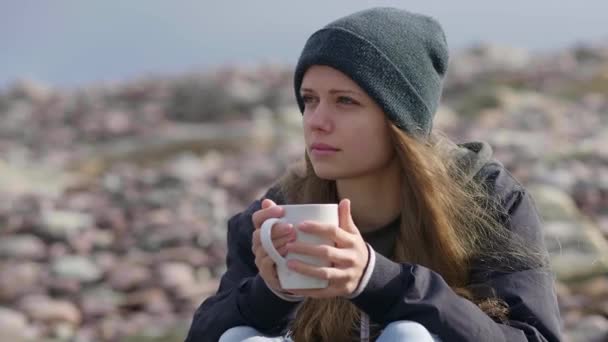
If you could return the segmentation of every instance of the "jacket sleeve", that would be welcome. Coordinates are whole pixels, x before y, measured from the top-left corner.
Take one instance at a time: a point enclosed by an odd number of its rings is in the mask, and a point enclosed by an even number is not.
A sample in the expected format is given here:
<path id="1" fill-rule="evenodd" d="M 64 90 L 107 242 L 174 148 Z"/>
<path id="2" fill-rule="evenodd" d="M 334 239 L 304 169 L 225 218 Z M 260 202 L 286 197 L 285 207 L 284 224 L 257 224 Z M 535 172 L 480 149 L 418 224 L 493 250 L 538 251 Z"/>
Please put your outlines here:
<path id="1" fill-rule="evenodd" d="M 274 335 L 282 334 L 288 323 L 288 317 L 296 307 L 299 301 L 282 298 L 268 287 L 263 279 L 259 276 L 251 246 L 253 228 L 252 214 L 261 208 L 261 201 L 256 200 L 248 209 L 231 217 L 228 221 L 228 228 L 227 237 L 228 251 L 226 261 L 227 270 L 221 278 L 219 287 L 216 294 L 204 300 L 195 313 L 185 342 L 195 342 L 218 341 L 221 335 L 230 328 L 243 325 L 250 326 L 265 334 Z"/>
<path id="2" fill-rule="evenodd" d="M 484 281 L 480 285 L 492 287 L 496 296 L 506 301 L 510 310 L 509 321 L 503 324 L 494 321 L 488 316 L 474 303 L 456 294 L 438 273 L 420 265 L 394 262 L 374 251 L 375 265 L 370 265 L 372 274 L 363 291 L 351 301 L 370 316 L 371 320 L 383 325 L 399 320 L 412 320 L 420 323 L 443 340 L 452 342 L 505 341 L 511 342 L 528 341 L 560 341 L 561 320 L 554 288 L 554 278 L 547 268 L 529 269 L 508 273 L 495 272 L 481 276 L 472 274 L 472 281 Z M 521 188 L 510 192 L 508 228 L 523 236 L 529 242 L 539 246 L 546 251 L 541 230 L 541 222 L 531 196 Z"/>

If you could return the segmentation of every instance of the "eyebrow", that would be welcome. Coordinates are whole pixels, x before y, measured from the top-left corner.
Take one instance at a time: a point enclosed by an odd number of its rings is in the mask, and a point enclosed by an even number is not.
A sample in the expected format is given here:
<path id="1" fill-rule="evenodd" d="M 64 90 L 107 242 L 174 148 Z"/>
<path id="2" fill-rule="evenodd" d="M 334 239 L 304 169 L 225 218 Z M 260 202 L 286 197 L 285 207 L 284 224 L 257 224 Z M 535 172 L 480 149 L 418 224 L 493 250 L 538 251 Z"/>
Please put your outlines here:
<path id="1" fill-rule="evenodd" d="M 329 92 L 330 94 L 341 93 L 349 93 L 361 96 L 362 95 L 358 92 L 353 91 L 349 90 L 334 89 L 330 89 Z M 302 88 L 300 89 L 304 92 L 313 92 L 315 91 L 309 88 Z"/>

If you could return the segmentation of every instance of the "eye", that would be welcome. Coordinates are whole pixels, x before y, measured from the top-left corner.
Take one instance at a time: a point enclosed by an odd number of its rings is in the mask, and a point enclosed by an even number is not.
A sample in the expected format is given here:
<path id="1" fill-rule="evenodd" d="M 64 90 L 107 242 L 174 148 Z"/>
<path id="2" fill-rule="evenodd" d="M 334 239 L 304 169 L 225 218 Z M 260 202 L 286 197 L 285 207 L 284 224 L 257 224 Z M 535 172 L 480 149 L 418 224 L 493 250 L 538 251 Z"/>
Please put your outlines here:
<path id="1" fill-rule="evenodd" d="M 315 100 L 316 99 L 312 96 L 308 95 L 302 95 L 301 98 L 302 96 L 302 101 L 305 103 L 309 103 Z"/>
<path id="2" fill-rule="evenodd" d="M 345 104 L 356 104 L 358 103 L 351 98 L 346 96 L 339 96 L 338 98 L 338 102 Z"/>

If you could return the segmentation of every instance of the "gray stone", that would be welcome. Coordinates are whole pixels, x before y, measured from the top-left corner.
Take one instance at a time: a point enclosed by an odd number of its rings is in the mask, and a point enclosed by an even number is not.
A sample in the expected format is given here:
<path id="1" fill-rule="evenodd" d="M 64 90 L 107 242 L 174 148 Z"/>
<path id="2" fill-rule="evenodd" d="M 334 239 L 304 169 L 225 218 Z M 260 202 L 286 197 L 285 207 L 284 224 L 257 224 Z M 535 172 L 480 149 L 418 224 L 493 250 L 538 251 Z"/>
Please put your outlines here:
<path id="1" fill-rule="evenodd" d="M 121 306 L 125 299 L 125 294 L 118 292 L 106 287 L 100 286 L 85 291 L 82 295 L 80 305 L 82 309 L 82 312 L 85 318 L 92 318 L 110 315 L 116 313 L 117 309 Z"/>
<path id="2" fill-rule="evenodd" d="M 3 237 L 0 241 L 0 257 L 4 257 L 20 259 L 29 259 L 34 260 L 44 258 L 46 254 L 45 246 L 42 240 L 35 236 L 31 235 L 17 235 L 13 236 Z"/>
<path id="3" fill-rule="evenodd" d="M 46 196 L 53 198 L 58 198 L 65 188 L 76 182 L 75 176 L 52 169 L 44 165 L 36 165 L 11 163 L 7 163 L 0 159 L 0 191 L 6 194 L 10 194 L 15 196 L 27 194 L 34 194 Z"/>
<path id="4" fill-rule="evenodd" d="M 5 307 L 0 307 L 0 340 L 5 341 L 13 341 L 18 342 L 31 340 L 37 337 L 35 331 L 28 325 L 28 321 L 26 316 L 19 312 Z"/>
<path id="5" fill-rule="evenodd" d="M 544 230 L 546 244 L 551 256 L 552 267 L 559 279 L 568 280 L 588 277 L 608 271 L 608 244 L 604 239 L 598 227 L 580 213 L 570 196 L 556 188 L 540 185 L 532 185 L 528 187 L 531 192 L 544 222 Z"/>
<path id="6" fill-rule="evenodd" d="M 192 266 L 184 263 L 174 262 L 170 262 L 159 265 L 159 272 L 160 282 L 165 288 L 170 289 L 182 288 L 190 286 L 196 283 L 196 281 Z"/>
<path id="7" fill-rule="evenodd" d="M 47 210 L 42 212 L 41 217 L 42 228 L 43 232 L 54 238 L 63 239 L 73 236 L 84 230 L 91 228 L 94 223 L 93 217 L 87 214 L 78 212 L 61 210 Z"/>
<path id="8" fill-rule="evenodd" d="M 22 262 L 18 263 L 0 263 L 0 267 L 2 276 L 0 276 L 0 302 L 5 301 L 10 301 L 22 295 L 38 291 L 42 286 L 41 281 L 44 277 L 44 271 L 42 265 L 32 262 Z"/>
<path id="9" fill-rule="evenodd" d="M 92 261 L 87 257 L 75 255 L 67 255 L 58 258 L 53 261 L 51 268 L 53 273 L 57 276 L 62 278 L 73 279 L 83 282 L 92 282 L 101 279 L 102 275 L 101 269 Z"/>
<path id="10" fill-rule="evenodd" d="M 118 263 L 114 268 L 109 271 L 108 280 L 112 287 L 112 288 L 123 291 L 130 290 L 143 286 L 147 282 L 151 280 L 151 273 L 147 267 L 128 262 L 124 262 L 122 263 Z"/>
<path id="11" fill-rule="evenodd" d="M 150 313 L 167 313 L 173 310 L 171 302 L 163 290 L 159 288 L 148 288 L 150 289 L 141 290 L 130 293 L 126 296 L 125 300 L 122 304 L 122 308 L 138 311 L 144 310 Z"/>
<path id="12" fill-rule="evenodd" d="M 604 342 L 608 340 L 608 320 L 604 317 L 597 315 L 583 317 L 567 334 L 569 337 L 569 341 L 574 342 Z"/>
<path id="13" fill-rule="evenodd" d="M 72 303 L 68 301 L 52 299 L 43 295 L 30 295 L 23 298 L 19 301 L 18 305 L 31 319 L 47 323 L 60 322 L 66 322 L 76 326 L 81 323 L 81 314 L 77 307 Z"/>

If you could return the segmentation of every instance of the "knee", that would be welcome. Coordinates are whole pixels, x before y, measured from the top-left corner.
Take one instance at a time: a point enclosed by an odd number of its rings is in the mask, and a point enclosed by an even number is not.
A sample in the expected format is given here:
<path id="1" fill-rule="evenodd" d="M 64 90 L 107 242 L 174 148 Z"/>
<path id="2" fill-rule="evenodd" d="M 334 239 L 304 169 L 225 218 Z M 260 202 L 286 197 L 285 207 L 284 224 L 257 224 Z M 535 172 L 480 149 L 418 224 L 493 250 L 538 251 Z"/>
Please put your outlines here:
<path id="1" fill-rule="evenodd" d="M 260 333 L 255 329 L 251 327 L 247 326 L 238 326 L 229 329 L 223 333 L 220 337 L 219 342 L 240 342 L 246 339 L 251 337 L 260 336 Z"/>
<path id="2" fill-rule="evenodd" d="M 389 334 L 399 338 L 399 340 L 409 341 L 426 342 L 431 342 L 436 341 L 433 336 L 426 327 L 419 323 L 411 321 L 396 321 L 387 325 L 383 333 Z"/>

